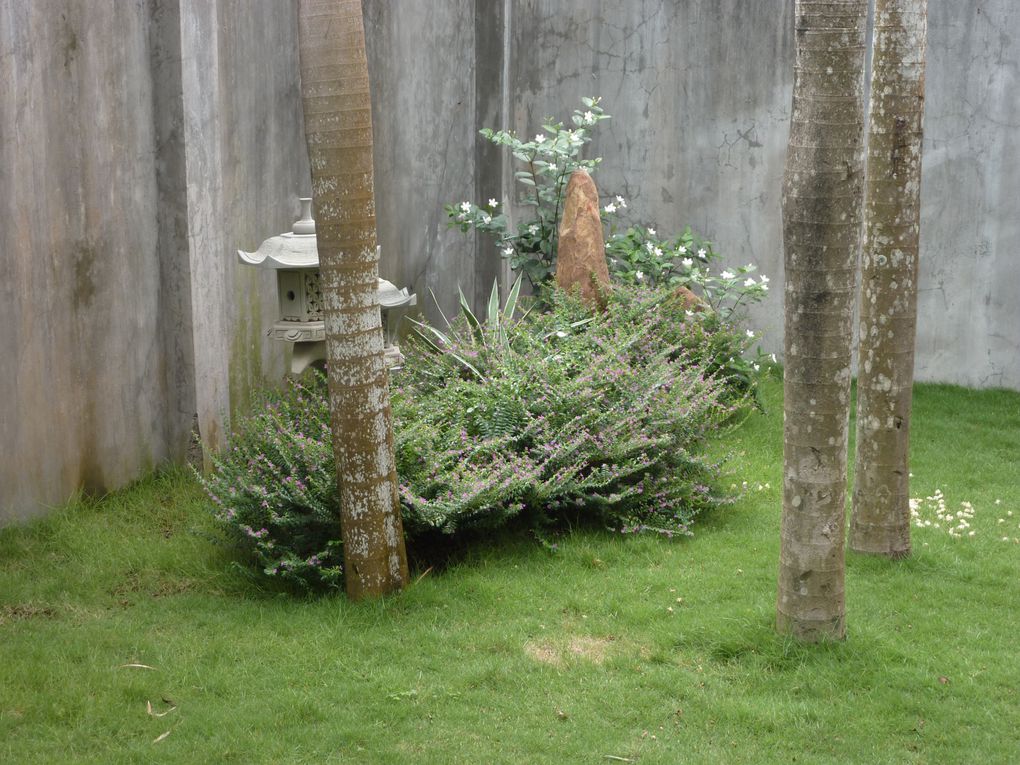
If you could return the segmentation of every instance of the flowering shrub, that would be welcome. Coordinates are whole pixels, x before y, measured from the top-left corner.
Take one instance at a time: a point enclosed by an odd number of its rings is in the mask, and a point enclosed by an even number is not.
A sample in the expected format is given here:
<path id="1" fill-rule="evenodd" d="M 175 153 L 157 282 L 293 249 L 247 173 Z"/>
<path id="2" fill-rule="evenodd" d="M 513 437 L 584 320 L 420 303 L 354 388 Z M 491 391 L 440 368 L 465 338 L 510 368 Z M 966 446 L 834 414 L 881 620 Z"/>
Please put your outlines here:
<path id="1" fill-rule="evenodd" d="M 510 131 L 483 129 L 480 134 L 496 145 L 507 148 L 523 167 L 515 172 L 516 181 L 524 188 L 518 203 L 523 207 L 532 208 L 532 216 L 511 230 L 507 216 L 499 207 L 499 201 L 492 197 L 485 206 L 479 206 L 467 201 L 445 207 L 451 223 L 465 233 L 473 229 L 490 233 L 495 237 L 501 256 L 508 260 L 512 269 L 525 275 L 535 288 L 549 283 L 553 274 L 557 248 L 559 222 L 567 183 L 572 172 L 581 167 L 593 172 L 602 159 L 580 160 L 580 151 L 591 139 L 591 129 L 600 122 L 610 118 L 600 107 L 598 98 L 583 98 L 584 110 L 575 110 L 572 117 L 574 128 L 565 128 L 563 123 L 549 120 L 532 140 L 521 139 Z"/>
<path id="2" fill-rule="evenodd" d="M 497 145 L 507 148 L 522 167 L 514 174 L 523 191 L 517 203 L 531 213 L 512 230 L 508 216 L 494 197 L 481 206 L 468 201 L 444 207 L 452 225 L 464 232 L 479 230 L 493 235 L 501 255 L 508 260 L 512 269 L 526 277 L 544 301 L 542 290 L 548 287 L 555 272 L 560 218 L 569 175 L 580 167 L 594 172 L 602 158 L 580 159 L 581 152 L 599 123 L 610 118 L 600 106 L 600 98 L 582 98 L 584 109 L 574 110 L 571 129 L 550 119 L 532 140 L 521 139 L 509 131 L 481 130 L 482 135 Z M 694 235 L 689 227 L 679 236 L 660 238 L 654 229 L 636 225 L 618 231 L 619 220 L 629 205 L 622 196 L 615 195 L 601 209 L 602 220 L 610 226 L 605 250 L 610 273 L 615 282 L 632 285 L 685 287 L 690 290 L 714 313 L 718 328 L 732 331 L 743 316 L 741 309 L 764 298 L 770 286 L 766 275 L 754 279 L 754 264 L 713 273 L 709 264 L 718 258 L 710 242 Z M 753 358 L 744 358 L 729 334 L 719 336 L 713 372 L 720 369 L 735 380 L 741 380 L 742 392 L 753 391 L 755 377 L 766 360 L 760 348 Z M 711 322 L 706 322 L 706 329 L 712 330 Z M 750 340 L 755 334 L 748 330 Z"/>
<path id="3" fill-rule="evenodd" d="M 711 340 L 702 327 L 703 314 L 686 314 L 686 304 L 669 290 L 622 288 L 613 292 L 607 312 L 593 316 L 578 300 L 553 292 L 551 311 L 514 318 L 515 293 L 502 310 L 496 297 L 482 320 L 467 311 L 448 332 L 420 328 L 423 337 L 405 344 L 406 361 L 392 388 L 396 453 L 405 530 L 409 537 L 501 527 L 516 519 L 536 528 L 570 514 L 592 518 L 622 532 L 649 531 L 669 536 L 689 534 L 694 516 L 725 501 L 710 490 L 718 467 L 696 452 L 701 439 L 733 411 L 724 401 L 727 383 L 709 373 Z M 229 449 L 215 460 L 215 472 L 204 481 L 219 518 L 245 547 L 264 573 L 311 588 L 338 587 L 341 581 L 339 514 L 324 380 L 315 376 L 268 395 L 264 407 L 242 424 Z"/>
<path id="4" fill-rule="evenodd" d="M 229 449 L 213 457 L 214 470 L 207 479 L 199 476 L 214 504 L 215 517 L 232 533 L 258 567 L 266 574 L 302 587 L 317 589 L 342 586 L 342 545 L 339 539 L 339 511 L 325 381 L 312 376 L 307 385 L 291 380 L 284 390 L 264 392 L 262 402 L 232 435 Z"/>
<path id="5" fill-rule="evenodd" d="M 705 344 L 699 317 L 685 316 L 685 304 L 669 292 L 621 288 L 613 293 L 606 313 L 594 315 L 573 297 L 553 292 L 551 310 L 516 321 L 492 309 L 486 321 L 472 320 L 469 313 L 446 334 L 434 330 L 408 348 L 408 361 L 393 393 L 395 419 L 403 425 L 395 435 L 409 529 L 419 524 L 449 532 L 468 528 L 499 526 L 520 513 L 530 514 L 529 524 L 536 526 L 569 510 L 597 517 L 614 528 L 685 534 L 695 514 L 720 502 L 709 489 L 715 468 L 693 452 L 695 445 L 732 410 L 721 401 L 725 386 L 706 372 Z"/>

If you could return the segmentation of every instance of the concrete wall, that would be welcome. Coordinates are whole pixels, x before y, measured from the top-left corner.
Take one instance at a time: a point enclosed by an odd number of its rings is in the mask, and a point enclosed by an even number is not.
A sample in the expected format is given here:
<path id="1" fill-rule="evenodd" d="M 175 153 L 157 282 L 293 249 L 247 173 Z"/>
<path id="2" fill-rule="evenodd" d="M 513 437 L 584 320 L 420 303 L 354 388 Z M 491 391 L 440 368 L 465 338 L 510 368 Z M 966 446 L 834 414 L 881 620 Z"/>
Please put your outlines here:
<path id="1" fill-rule="evenodd" d="M 30 516 L 81 488 L 99 492 L 123 484 L 159 462 L 183 459 L 195 425 L 210 445 L 220 444 L 232 410 L 243 409 L 253 387 L 283 375 L 283 354 L 263 334 L 277 312 L 272 278 L 236 265 L 233 252 L 288 228 L 310 184 L 300 116 L 295 3 L 282 0 L 0 0 L 0 324 L 0 523 Z M 478 128 L 508 126 L 531 135 L 546 115 L 566 119 L 582 95 L 601 95 L 613 120 L 602 127 L 592 153 L 605 157 L 597 179 L 605 194 L 626 195 L 633 219 L 673 232 L 688 224 L 713 240 L 728 264 L 755 263 L 781 286 L 782 247 L 779 203 L 792 83 L 792 2 L 750 0 L 364 0 L 374 103 L 377 209 L 383 276 L 415 290 L 428 316 L 454 312 L 458 284 L 480 304 L 502 266 L 489 241 L 447 229 L 443 203 L 513 196 L 510 170 L 500 153 L 478 137 Z M 1020 75 L 1020 13 L 1012 0 L 931 0 L 918 366 L 918 379 L 1020 388 L 1020 260 L 1018 79 Z M 769 350 L 781 348 L 781 289 L 751 317 Z"/>
<path id="2" fill-rule="evenodd" d="M 512 0 L 509 91 L 513 102 L 513 127 L 524 133 L 535 131 L 543 115 L 567 116 L 580 95 L 601 95 L 612 120 L 592 147 L 605 161 L 596 178 L 603 192 L 627 196 L 634 219 L 656 224 L 662 233 L 689 225 L 713 241 L 729 266 L 753 262 L 779 286 L 783 277 L 780 196 L 792 87 L 792 3 L 769 0 L 629 0 Z M 1020 257 L 1020 98 L 1020 9 L 1013 0 L 961 3 L 951 0 L 929 0 L 929 34 L 919 310 L 916 373 L 918 379 L 1020 389 Z M 751 315 L 769 350 L 782 349 L 781 289 Z"/>
<path id="3" fill-rule="evenodd" d="M 468 296 L 486 296 L 499 267 L 499 257 L 491 245 L 448 228 L 443 204 L 495 194 L 501 186 L 500 159 L 478 135 L 478 129 L 500 122 L 503 99 L 503 0 L 401 0 L 364 0 L 369 67 L 372 73 L 378 237 L 382 250 L 380 275 L 419 294 L 419 308 L 433 321 L 441 321 L 440 311 L 451 317 L 457 310 L 458 284 Z"/>
<path id="4" fill-rule="evenodd" d="M 0 1 L 0 305 L 0 524 L 36 515 L 80 488 L 99 493 L 126 483 L 158 463 L 184 459 L 196 420 L 207 444 L 220 444 L 232 405 L 243 404 L 252 386 L 283 375 L 283 352 L 264 338 L 265 318 L 275 312 L 275 288 L 269 277 L 236 268 L 233 250 L 285 229 L 297 213 L 297 196 L 308 187 L 297 77 L 296 22 L 293 6 L 268 0 L 154 0 L 132 3 L 81 0 Z"/>

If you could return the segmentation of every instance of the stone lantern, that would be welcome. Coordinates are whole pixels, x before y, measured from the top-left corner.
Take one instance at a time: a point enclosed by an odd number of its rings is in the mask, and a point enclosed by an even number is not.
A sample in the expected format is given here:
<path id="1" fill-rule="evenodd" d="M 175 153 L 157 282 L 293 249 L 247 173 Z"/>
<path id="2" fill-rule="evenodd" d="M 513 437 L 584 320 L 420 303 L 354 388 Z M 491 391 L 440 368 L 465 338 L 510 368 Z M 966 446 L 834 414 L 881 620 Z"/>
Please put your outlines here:
<path id="1" fill-rule="evenodd" d="M 271 337 L 294 344 L 290 372 L 299 374 L 312 364 L 326 359 L 324 319 L 314 221 L 311 216 L 311 198 L 301 198 L 301 218 L 293 224 L 292 231 L 265 240 L 254 253 L 237 250 L 242 263 L 276 270 L 279 298 L 280 318 L 267 333 Z M 400 316 L 416 303 L 416 296 L 405 288 L 399 289 L 389 281 L 378 278 L 378 292 L 384 327 L 384 354 L 387 365 L 392 368 L 402 363 L 403 357 L 395 340 Z"/>

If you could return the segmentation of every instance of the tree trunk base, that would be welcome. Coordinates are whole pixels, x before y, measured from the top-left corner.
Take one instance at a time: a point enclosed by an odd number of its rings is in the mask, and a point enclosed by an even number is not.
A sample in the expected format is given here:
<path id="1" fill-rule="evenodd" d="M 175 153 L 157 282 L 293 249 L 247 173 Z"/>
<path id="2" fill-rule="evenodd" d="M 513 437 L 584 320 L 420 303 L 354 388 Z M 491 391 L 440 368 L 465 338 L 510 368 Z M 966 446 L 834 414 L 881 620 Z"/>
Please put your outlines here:
<path id="1" fill-rule="evenodd" d="M 803 643 L 835 642 L 844 640 L 846 636 L 846 625 L 845 614 L 833 618 L 821 620 L 800 619 L 778 611 L 776 621 L 776 630 L 780 635 L 789 636 Z"/>

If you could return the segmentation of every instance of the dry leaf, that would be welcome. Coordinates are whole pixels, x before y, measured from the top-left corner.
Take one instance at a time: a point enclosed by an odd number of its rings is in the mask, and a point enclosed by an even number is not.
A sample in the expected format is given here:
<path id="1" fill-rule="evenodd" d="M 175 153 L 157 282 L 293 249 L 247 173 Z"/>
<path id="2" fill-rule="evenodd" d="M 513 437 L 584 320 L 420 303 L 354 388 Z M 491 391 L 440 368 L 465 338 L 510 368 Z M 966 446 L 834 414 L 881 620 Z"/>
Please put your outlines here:
<path id="1" fill-rule="evenodd" d="M 164 699 L 165 703 L 171 703 L 171 706 L 166 710 L 162 712 L 155 712 L 152 705 L 150 701 L 147 700 L 147 713 L 151 716 L 155 717 L 160 718 L 165 716 L 176 709 L 176 705 L 173 705 L 172 702 L 168 702 Z"/>
<path id="2" fill-rule="evenodd" d="M 155 670 L 156 668 L 148 665 L 137 663 L 128 663 L 126 664 L 119 665 L 119 668 L 138 668 L 151 670 Z"/>
<path id="3" fill-rule="evenodd" d="M 172 730 L 170 729 L 160 735 L 153 740 L 153 744 L 160 742 L 169 736 Z"/>

